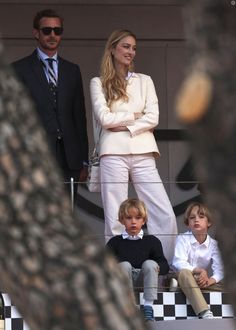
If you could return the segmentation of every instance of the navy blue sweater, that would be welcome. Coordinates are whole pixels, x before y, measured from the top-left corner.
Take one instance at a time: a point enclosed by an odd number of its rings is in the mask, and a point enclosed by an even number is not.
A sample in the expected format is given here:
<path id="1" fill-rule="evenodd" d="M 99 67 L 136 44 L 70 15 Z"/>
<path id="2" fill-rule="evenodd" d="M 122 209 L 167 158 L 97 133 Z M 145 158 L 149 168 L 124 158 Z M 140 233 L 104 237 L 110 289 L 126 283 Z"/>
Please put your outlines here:
<path id="1" fill-rule="evenodd" d="M 153 260 L 157 262 L 160 268 L 159 274 L 163 275 L 167 274 L 169 270 L 169 266 L 165 257 L 163 251 L 162 245 L 159 239 L 152 235 L 144 235 L 142 239 L 134 240 L 124 239 L 121 235 L 117 235 L 119 236 L 112 237 L 107 244 L 107 246 L 112 252 L 115 256 L 119 262 L 127 261 L 135 268 L 140 269 L 144 261 L 149 260 Z"/>

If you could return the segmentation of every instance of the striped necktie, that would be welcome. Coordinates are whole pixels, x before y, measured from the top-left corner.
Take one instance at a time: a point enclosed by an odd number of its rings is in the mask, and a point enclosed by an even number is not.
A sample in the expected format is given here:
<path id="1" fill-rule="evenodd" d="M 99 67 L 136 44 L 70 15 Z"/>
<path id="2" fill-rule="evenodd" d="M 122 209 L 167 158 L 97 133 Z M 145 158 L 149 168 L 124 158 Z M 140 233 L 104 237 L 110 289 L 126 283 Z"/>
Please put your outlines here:
<path id="1" fill-rule="evenodd" d="M 52 98 L 55 110 L 56 108 L 57 110 L 57 78 L 55 72 L 53 68 L 53 63 L 54 59 L 50 58 L 48 58 L 46 59 L 47 63 L 47 70 L 49 81 L 49 85 Z"/>
<path id="2" fill-rule="evenodd" d="M 46 60 L 48 64 L 47 68 L 49 80 L 49 83 L 53 84 L 53 86 L 57 87 L 57 77 L 53 67 L 53 63 L 54 59 L 50 58 L 47 58 Z"/>

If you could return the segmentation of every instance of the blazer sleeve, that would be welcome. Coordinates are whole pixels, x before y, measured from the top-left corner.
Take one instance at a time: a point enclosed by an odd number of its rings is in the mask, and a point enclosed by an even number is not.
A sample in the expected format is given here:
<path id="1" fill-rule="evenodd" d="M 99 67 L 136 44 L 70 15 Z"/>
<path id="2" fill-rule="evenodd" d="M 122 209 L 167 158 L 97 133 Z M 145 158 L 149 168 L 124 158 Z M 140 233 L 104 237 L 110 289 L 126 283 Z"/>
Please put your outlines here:
<path id="1" fill-rule="evenodd" d="M 92 107 L 96 118 L 100 123 L 103 128 L 107 129 L 115 127 L 122 126 L 134 125 L 135 120 L 134 119 L 134 114 L 129 112 L 111 112 L 109 107 L 108 107 L 102 87 L 101 81 L 100 78 L 96 77 L 91 80 L 90 85 L 90 91 Z"/>
<path id="2" fill-rule="evenodd" d="M 134 136 L 153 129 L 158 125 L 159 121 L 159 110 L 158 99 L 156 93 L 154 84 L 150 76 L 142 75 L 140 75 L 142 87 L 144 89 L 145 101 L 145 106 L 143 110 L 143 115 L 140 119 L 136 120 L 134 125 L 132 126 L 128 126 L 128 128 L 131 134 L 131 136 Z"/>

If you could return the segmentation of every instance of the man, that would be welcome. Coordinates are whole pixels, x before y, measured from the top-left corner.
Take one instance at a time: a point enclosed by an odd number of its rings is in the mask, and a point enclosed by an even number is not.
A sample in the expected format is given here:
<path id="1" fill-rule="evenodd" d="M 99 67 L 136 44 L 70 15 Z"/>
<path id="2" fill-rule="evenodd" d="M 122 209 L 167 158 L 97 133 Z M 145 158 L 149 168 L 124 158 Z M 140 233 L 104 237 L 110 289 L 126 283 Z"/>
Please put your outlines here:
<path id="1" fill-rule="evenodd" d="M 37 13 L 33 22 L 33 36 L 37 40 L 38 46 L 36 50 L 30 55 L 13 63 L 14 68 L 18 76 L 28 89 L 36 105 L 37 110 L 48 135 L 50 144 L 53 152 L 64 174 L 64 180 L 69 181 L 72 176 L 75 181 L 85 181 L 87 177 L 88 143 L 86 124 L 86 118 L 82 80 L 79 66 L 63 59 L 57 54 L 63 31 L 63 20 L 57 13 L 50 9 L 46 9 Z"/>

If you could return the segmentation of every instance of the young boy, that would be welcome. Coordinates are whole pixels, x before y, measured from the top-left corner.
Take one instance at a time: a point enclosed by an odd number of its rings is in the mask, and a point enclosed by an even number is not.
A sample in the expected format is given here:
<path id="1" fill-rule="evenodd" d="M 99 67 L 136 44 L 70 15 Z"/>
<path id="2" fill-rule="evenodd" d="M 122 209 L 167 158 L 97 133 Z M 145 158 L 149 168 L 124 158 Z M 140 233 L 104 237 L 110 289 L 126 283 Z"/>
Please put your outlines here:
<path id="1" fill-rule="evenodd" d="M 158 274 L 165 275 L 169 270 L 169 266 L 163 252 L 162 245 L 159 239 L 151 235 L 144 235 L 142 227 L 147 221 L 147 211 L 143 202 L 137 199 L 127 199 L 120 205 L 118 217 L 120 222 L 125 226 L 125 231 L 121 234 L 110 239 L 107 245 L 119 261 L 121 267 L 128 276 L 130 289 L 131 289 L 131 297 L 135 304 L 135 299 L 133 289 L 133 284 L 138 284 L 142 279 L 144 290 L 144 305 L 143 309 L 144 315 L 146 321 L 154 321 L 153 304 L 154 300 L 157 299 Z"/>
<path id="2" fill-rule="evenodd" d="M 177 238 L 173 262 L 173 269 L 178 272 L 178 280 L 180 288 L 184 293 L 191 304 L 198 318 L 207 319 L 213 318 L 213 313 L 209 308 L 200 289 L 215 290 L 222 290 L 223 266 L 221 259 L 220 254 L 216 240 L 212 239 L 208 234 L 208 228 L 212 225 L 212 221 L 210 213 L 206 206 L 200 203 L 191 203 L 188 207 L 185 213 L 184 223 L 188 226 L 189 231 L 181 235 Z"/>

